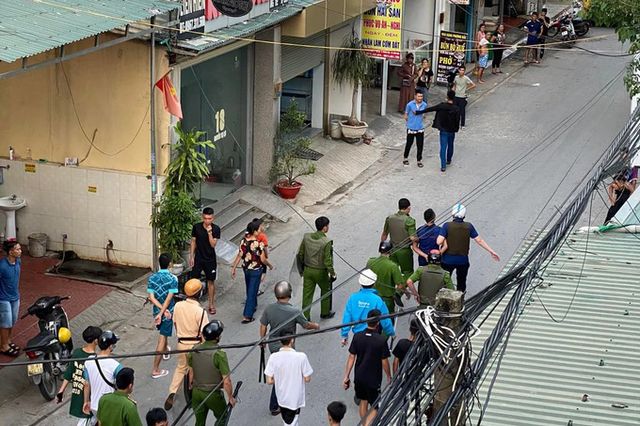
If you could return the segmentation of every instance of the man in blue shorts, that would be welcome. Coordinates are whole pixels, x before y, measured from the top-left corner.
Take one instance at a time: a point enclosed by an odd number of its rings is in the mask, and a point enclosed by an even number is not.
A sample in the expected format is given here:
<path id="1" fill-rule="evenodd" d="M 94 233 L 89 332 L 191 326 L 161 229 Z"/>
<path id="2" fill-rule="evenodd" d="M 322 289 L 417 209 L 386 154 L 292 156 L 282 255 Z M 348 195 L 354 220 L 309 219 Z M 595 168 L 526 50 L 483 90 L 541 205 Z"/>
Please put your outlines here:
<path id="1" fill-rule="evenodd" d="M 0 353 L 7 356 L 15 357 L 20 353 L 20 348 L 11 341 L 11 337 L 12 329 L 17 321 L 20 303 L 19 284 L 21 268 L 21 262 L 20 258 L 22 252 L 20 244 L 15 240 L 8 240 L 3 242 L 3 249 L 8 255 L 0 260 Z"/>
<path id="2" fill-rule="evenodd" d="M 149 277 L 147 291 L 148 295 L 148 299 L 153 305 L 153 314 L 156 327 L 159 331 L 159 337 L 156 352 L 164 352 L 170 349 L 167 343 L 167 338 L 172 336 L 173 323 L 172 316 L 175 302 L 173 296 L 178 293 L 178 279 L 168 269 L 172 260 L 169 254 L 164 253 L 159 256 L 159 265 L 160 269 Z M 155 355 L 151 376 L 155 379 L 168 375 L 169 371 L 164 369 L 159 368 L 161 359 L 169 359 L 169 355 Z"/>

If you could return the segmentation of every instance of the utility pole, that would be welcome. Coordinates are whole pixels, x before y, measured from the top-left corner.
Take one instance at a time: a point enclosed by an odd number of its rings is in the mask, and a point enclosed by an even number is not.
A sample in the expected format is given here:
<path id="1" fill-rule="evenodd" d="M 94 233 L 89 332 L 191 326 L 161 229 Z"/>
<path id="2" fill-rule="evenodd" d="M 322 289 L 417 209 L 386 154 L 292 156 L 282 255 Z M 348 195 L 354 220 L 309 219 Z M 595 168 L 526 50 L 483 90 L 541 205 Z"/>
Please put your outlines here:
<path id="1" fill-rule="evenodd" d="M 465 366 L 460 364 L 461 359 L 457 355 L 457 348 L 451 348 L 445 355 L 444 361 L 439 364 L 434 373 L 434 385 L 436 389 L 433 408 L 433 414 L 437 413 L 443 406 L 451 395 L 453 391 L 454 381 L 456 386 L 460 385 L 465 368 Z M 464 304 L 462 292 L 443 288 L 437 293 L 434 307 L 440 315 L 438 322 L 440 326 L 448 327 L 458 336 L 462 323 L 462 315 Z M 449 419 L 445 416 L 439 426 L 445 426 L 449 425 L 456 426 L 464 424 L 465 418 L 465 413 L 459 411 L 465 408 L 458 403 L 449 413 Z M 452 339 L 445 332 L 445 340 L 447 345 L 451 343 Z M 463 364 L 468 364 L 468 359 L 464 358 Z M 462 369 L 458 376 L 458 371 L 461 367 Z"/>
<path id="2" fill-rule="evenodd" d="M 155 30 L 154 26 L 156 17 L 152 17 L 150 22 L 153 29 L 150 39 L 150 65 L 149 69 L 150 79 L 150 157 L 151 199 L 152 214 L 155 214 L 157 210 L 157 196 L 158 192 L 157 183 L 157 160 L 156 145 L 155 100 Z M 158 255 L 157 230 L 155 226 L 152 226 L 152 261 L 154 271 L 158 270 Z"/>

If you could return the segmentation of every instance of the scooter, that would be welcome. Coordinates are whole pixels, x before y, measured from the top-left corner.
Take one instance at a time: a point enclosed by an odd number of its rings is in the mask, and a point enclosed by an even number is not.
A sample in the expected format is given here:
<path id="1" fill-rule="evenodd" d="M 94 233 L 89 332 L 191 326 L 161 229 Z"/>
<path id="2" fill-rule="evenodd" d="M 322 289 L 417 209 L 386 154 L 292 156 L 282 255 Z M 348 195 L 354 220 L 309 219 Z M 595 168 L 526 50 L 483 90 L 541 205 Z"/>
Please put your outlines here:
<path id="1" fill-rule="evenodd" d="M 72 338 L 62 344 L 59 335 L 60 329 L 64 327 L 68 329 L 69 325 L 68 316 L 60 303 L 71 297 L 49 296 L 38 298 L 21 318 L 31 315 L 38 317 L 39 334 L 29 340 L 24 350 L 25 354 L 31 360 L 47 361 L 70 358 L 73 348 Z M 27 374 L 33 383 L 38 386 L 43 397 L 48 401 L 53 400 L 59 387 L 59 382 L 65 371 L 67 366 L 65 362 L 45 362 L 27 365 Z"/>

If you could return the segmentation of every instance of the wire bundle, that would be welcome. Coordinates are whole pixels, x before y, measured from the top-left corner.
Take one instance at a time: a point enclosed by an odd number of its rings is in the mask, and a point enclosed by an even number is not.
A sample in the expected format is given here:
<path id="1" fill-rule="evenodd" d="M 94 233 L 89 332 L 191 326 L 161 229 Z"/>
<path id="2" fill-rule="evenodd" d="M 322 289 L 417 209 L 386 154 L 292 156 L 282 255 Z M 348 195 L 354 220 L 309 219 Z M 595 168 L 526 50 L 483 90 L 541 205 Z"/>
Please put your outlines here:
<path id="1" fill-rule="evenodd" d="M 640 108 L 637 108 L 624 128 L 601 156 L 589 179 L 573 192 L 574 196 L 561 216 L 549 229 L 547 233 L 533 243 L 525 257 L 491 285 L 467 301 L 463 324 L 458 334 L 453 339 L 449 329 L 434 330 L 434 323 L 431 319 L 432 311 L 418 314 L 422 329 L 404 360 L 398 373 L 379 398 L 379 410 L 373 422 L 374 425 L 421 424 L 426 420 L 429 425 L 454 424 L 466 424 L 477 397 L 478 384 L 499 345 L 503 341 L 503 350 L 516 322 L 525 295 L 534 288 L 545 263 L 554 256 L 564 240 L 587 207 L 600 182 L 615 171 L 620 171 L 637 152 L 640 146 Z M 493 305 L 482 322 L 488 317 L 509 292 L 513 292 L 494 328 L 473 363 L 467 366 L 461 361 L 471 352 L 469 340 L 473 335 L 474 322 L 488 308 Z M 449 397 L 439 410 L 425 418 L 446 373 L 454 367 L 458 368 Z M 450 416 L 454 410 L 463 404 L 466 408 L 460 410 L 456 418 Z M 436 384 L 434 379 L 437 370 L 442 378 Z M 458 362 L 450 362 L 457 358 L 463 358 Z M 448 334 L 448 340 L 441 337 Z M 434 360 L 433 355 L 440 355 Z"/>

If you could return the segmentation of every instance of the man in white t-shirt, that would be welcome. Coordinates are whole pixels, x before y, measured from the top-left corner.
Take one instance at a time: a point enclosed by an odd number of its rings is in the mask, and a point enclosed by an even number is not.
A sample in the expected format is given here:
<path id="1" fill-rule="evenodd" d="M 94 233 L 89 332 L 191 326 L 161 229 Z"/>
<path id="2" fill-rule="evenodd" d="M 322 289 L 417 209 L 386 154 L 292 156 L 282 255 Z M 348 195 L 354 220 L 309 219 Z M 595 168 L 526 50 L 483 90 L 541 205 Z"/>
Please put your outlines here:
<path id="1" fill-rule="evenodd" d="M 97 424 L 97 414 L 100 398 L 105 394 L 113 392 L 115 388 L 115 378 L 118 372 L 122 369 L 122 365 L 113 358 L 103 358 L 111 355 L 119 338 L 114 332 L 106 330 L 102 334 L 98 340 L 98 344 L 99 350 L 95 358 L 86 361 L 84 366 L 83 377 L 85 381 L 84 390 L 84 401 L 83 412 L 86 414 L 92 414 L 90 421 L 91 426 Z"/>
<path id="2" fill-rule="evenodd" d="M 264 372 L 266 376 L 267 384 L 274 384 L 277 398 L 284 424 L 287 426 L 297 426 L 300 408 L 305 406 L 305 384 L 310 381 L 313 370 L 306 355 L 293 349 L 294 340 L 291 333 L 284 333 L 280 341 L 283 345 L 278 352 L 271 354 L 267 362 Z"/>

